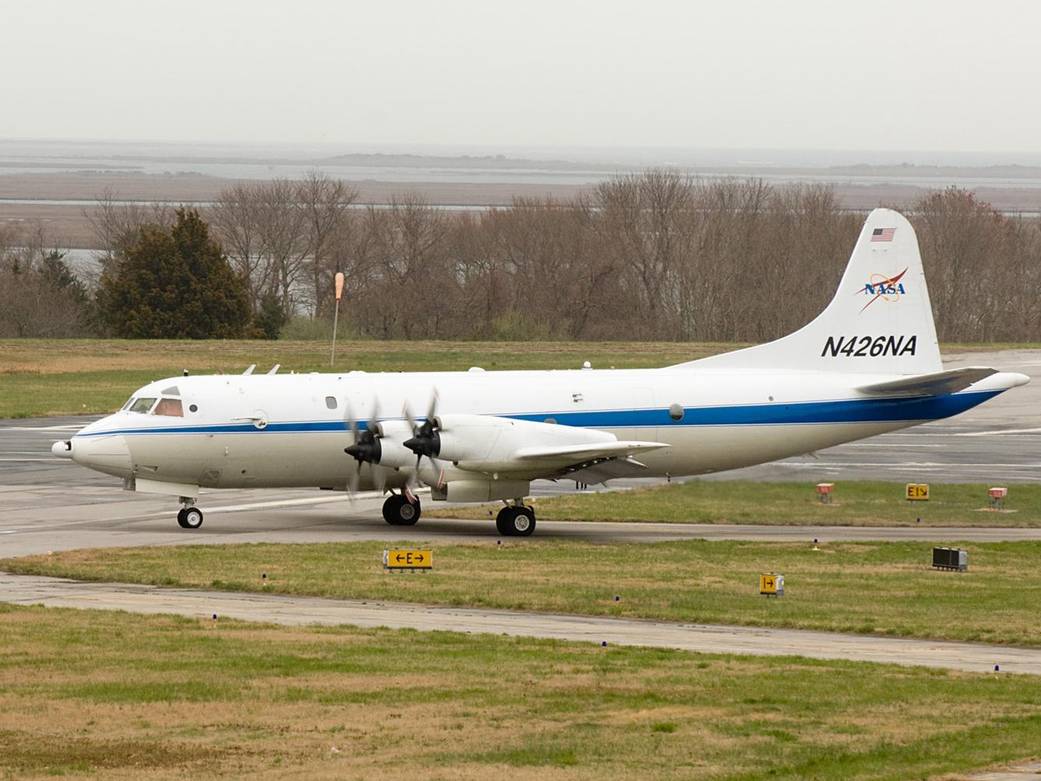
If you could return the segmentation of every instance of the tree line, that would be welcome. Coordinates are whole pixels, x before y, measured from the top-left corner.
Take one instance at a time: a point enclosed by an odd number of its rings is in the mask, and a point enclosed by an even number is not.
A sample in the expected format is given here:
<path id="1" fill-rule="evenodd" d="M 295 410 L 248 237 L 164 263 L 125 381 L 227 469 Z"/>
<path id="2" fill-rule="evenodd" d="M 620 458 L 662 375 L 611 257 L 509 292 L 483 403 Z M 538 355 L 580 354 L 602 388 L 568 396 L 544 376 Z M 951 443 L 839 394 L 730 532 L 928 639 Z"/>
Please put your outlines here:
<path id="1" fill-rule="evenodd" d="M 334 274 L 346 274 L 346 297 L 340 317 L 358 337 L 456 339 L 641 339 L 761 342 L 794 330 L 814 317 L 832 296 L 864 218 L 841 209 L 831 188 L 815 185 L 774 185 L 758 180 L 697 180 L 659 170 L 607 180 L 574 201 L 517 200 L 510 207 L 474 212 L 445 211 L 407 194 L 387 206 L 358 207 L 356 190 L 315 172 L 301 181 L 278 180 L 237 184 L 200 212 L 163 206 L 133 206 L 105 197 L 91 216 L 102 247 L 102 274 L 95 293 L 68 289 L 68 313 L 81 309 L 81 327 L 117 335 L 205 336 L 275 336 L 290 318 L 324 321 L 331 316 Z M 1004 216 L 966 191 L 953 188 L 928 194 L 907 210 L 918 232 L 940 339 L 966 342 L 1041 341 L 1041 220 Z M 51 272 L 0 246 L 0 334 L 13 334 L 3 297 L 12 279 L 34 267 L 55 286 Z M 194 316 L 134 315 L 137 330 L 126 328 L 128 306 L 156 308 L 162 302 L 194 302 Z M 221 298 L 219 323 L 199 326 L 200 298 L 217 290 Z M 164 293 L 110 295 L 114 286 L 152 284 L 161 276 Z M 205 255 L 205 264 L 182 255 L 194 246 Z M 192 293 L 172 292 L 179 278 Z"/>

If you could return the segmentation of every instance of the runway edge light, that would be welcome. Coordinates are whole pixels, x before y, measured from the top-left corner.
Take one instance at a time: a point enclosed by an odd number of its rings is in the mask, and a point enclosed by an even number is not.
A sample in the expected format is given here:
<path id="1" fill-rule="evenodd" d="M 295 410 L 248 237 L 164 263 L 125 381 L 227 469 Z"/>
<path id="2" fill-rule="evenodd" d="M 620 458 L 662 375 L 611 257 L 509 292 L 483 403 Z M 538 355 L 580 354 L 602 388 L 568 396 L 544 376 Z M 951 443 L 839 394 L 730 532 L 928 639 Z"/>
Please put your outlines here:
<path id="1" fill-rule="evenodd" d="M 834 483 L 818 483 L 816 486 L 816 490 L 819 500 L 822 504 L 831 504 L 834 487 Z"/>
<path id="2" fill-rule="evenodd" d="M 1008 488 L 995 486 L 988 489 L 988 495 L 990 499 L 990 505 L 991 509 L 998 510 L 1002 510 L 1004 501 L 1008 494 Z"/>

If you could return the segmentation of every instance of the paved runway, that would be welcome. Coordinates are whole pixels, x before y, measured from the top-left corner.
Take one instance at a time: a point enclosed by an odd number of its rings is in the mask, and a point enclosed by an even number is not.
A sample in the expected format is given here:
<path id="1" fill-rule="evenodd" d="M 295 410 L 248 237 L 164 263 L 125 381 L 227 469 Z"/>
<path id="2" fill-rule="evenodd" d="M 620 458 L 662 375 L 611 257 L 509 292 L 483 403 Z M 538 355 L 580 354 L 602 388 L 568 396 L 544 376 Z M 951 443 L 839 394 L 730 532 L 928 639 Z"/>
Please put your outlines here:
<path id="1" fill-rule="evenodd" d="M 0 422 L 0 556 L 99 546 L 273 541 L 298 542 L 374 539 L 383 540 L 420 539 L 462 541 L 487 538 L 495 533 L 492 523 L 425 519 L 414 529 L 387 526 L 380 518 L 378 499 L 360 500 L 351 505 L 343 496 L 310 490 L 213 492 L 202 497 L 207 522 L 195 532 L 181 530 L 174 521 L 176 506 L 172 498 L 123 492 L 117 479 L 99 475 L 48 453 L 51 442 L 75 433 L 89 418 L 56 418 Z M 899 480 L 1041 482 L 1041 350 L 947 355 L 948 366 L 985 365 L 1030 374 L 1035 381 L 955 418 L 821 451 L 816 457 L 800 457 L 702 479 L 799 480 L 809 482 L 861 478 Z M 817 527 L 687 526 L 659 524 L 576 524 L 541 522 L 537 534 L 595 541 L 650 541 L 691 538 L 728 539 L 894 539 L 959 540 L 1040 539 L 1039 530 L 989 528 L 980 530 L 823 528 Z M 573 484 L 541 482 L 534 487 L 537 494 L 574 491 Z M 647 481 L 619 481 L 625 486 Z"/>
<path id="2" fill-rule="evenodd" d="M 705 653 L 798 656 L 944 668 L 979 673 L 993 671 L 996 664 L 1005 673 L 1041 674 L 1041 650 L 973 644 L 808 631 L 678 623 L 467 608 L 442 607 L 362 601 L 172 589 L 136 585 L 85 583 L 59 579 L 0 574 L 0 601 L 61 607 L 109 609 L 148 614 L 177 614 L 200 618 L 223 617 L 288 625 L 349 625 L 512 635 L 574 641 L 668 648 Z"/>

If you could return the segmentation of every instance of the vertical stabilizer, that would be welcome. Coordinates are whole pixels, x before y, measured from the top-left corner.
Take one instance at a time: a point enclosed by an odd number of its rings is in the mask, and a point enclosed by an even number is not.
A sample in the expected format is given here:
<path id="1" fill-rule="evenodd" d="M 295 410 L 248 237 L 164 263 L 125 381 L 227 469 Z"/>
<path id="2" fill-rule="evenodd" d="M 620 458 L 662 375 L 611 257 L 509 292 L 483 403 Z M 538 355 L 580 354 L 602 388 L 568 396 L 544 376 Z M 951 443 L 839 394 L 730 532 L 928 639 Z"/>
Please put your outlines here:
<path id="1" fill-rule="evenodd" d="M 922 374 L 941 371 L 942 366 L 931 308 L 916 235 L 909 221 L 898 212 L 882 208 L 872 211 L 865 222 L 834 298 L 820 315 L 801 329 L 776 341 L 680 365 L 691 368 L 768 368 L 882 374 Z"/>

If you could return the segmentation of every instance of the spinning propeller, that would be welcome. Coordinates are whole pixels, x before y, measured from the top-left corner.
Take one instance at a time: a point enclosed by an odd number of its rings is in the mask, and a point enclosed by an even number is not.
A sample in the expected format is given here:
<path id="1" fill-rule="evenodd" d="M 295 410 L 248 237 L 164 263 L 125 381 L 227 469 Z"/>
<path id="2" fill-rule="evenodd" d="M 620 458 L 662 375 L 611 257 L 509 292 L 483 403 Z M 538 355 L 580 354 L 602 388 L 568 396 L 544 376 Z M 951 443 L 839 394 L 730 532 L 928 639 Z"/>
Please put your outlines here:
<path id="1" fill-rule="evenodd" d="M 349 477 L 348 492 L 352 498 L 357 493 L 363 463 L 370 464 L 376 490 L 382 494 L 384 489 L 384 473 L 378 466 L 382 453 L 382 447 L 376 432 L 378 428 L 378 399 L 374 399 L 371 416 L 364 431 L 360 431 L 358 421 L 354 418 L 349 400 L 345 404 L 345 425 L 352 433 L 353 443 L 343 451 L 355 459 L 356 467 Z"/>
<path id="2" fill-rule="evenodd" d="M 411 436 L 402 443 L 398 437 L 406 435 L 398 430 L 404 428 L 404 422 L 397 420 L 380 421 L 378 399 L 374 399 L 370 417 L 363 431 L 355 418 L 349 400 L 345 404 L 344 427 L 352 432 L 352 444 L 343 450 L 356 461 L 356 465 L 349 477 L 347 490 L 352 497 L 357 492 L 361 477 L 362 465 L 366 463 L 370 465 L 376 489 L 382 493 L 385 487 L 385 469 L 408 468 L 408 482 L 405 488 L 410 491 L 414 486 L 423 484 L 420 472 L 424 456 L 428 458 L 435 474 L 439 473 L 440 466 L 435 459 L 440 453 L 440 424 L 436 416 L 438 395 L 434 388 L 425 419 L 420 424 L 413 416 L 407 402 L 403 405 L 403 413 Z M 415 466 L 409 469 L 407 465 L 407 450 L 416 456 Z M 386 443 L 380 442 L 384 437 L 389 437 Z"/>
<path id="3" fill-rule="evenodd" d="M 424 456 L 429 459 L 436 475 L 439 468 L 436 458 L 440 452 L 440 424 L 436 416 L 438 400 L 437 388 L 433 388 L 426 416 L 422 423 L 418 425 L 406 400 L 403 412 L 413 432 L 413 436 L 404 442 L 404 446 L 416 454 L 417 458 L 414 473 L 416 481 L 420 481 L 420 469 L 422 460 Z"/>

